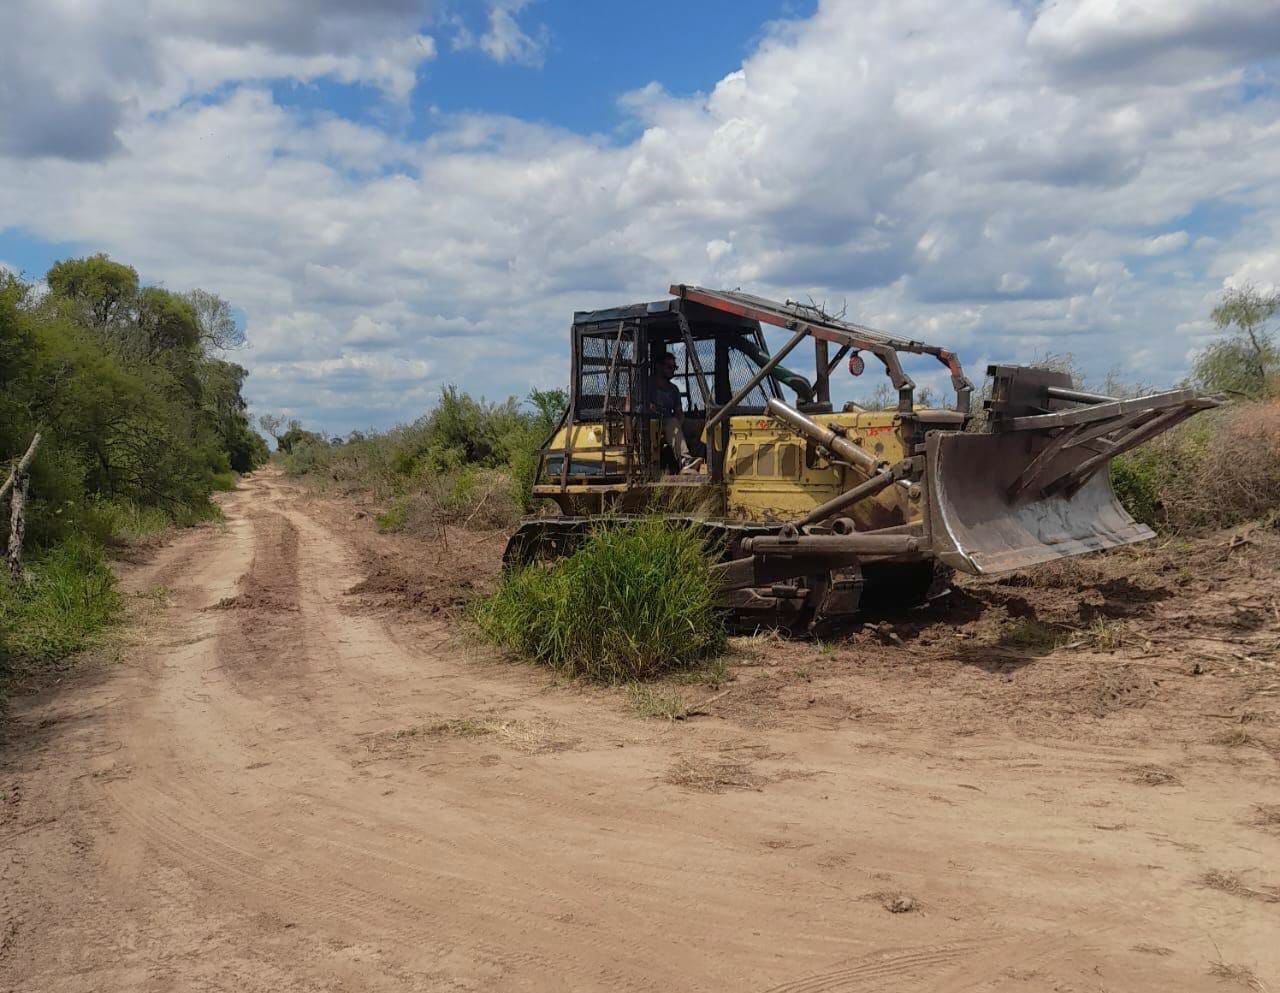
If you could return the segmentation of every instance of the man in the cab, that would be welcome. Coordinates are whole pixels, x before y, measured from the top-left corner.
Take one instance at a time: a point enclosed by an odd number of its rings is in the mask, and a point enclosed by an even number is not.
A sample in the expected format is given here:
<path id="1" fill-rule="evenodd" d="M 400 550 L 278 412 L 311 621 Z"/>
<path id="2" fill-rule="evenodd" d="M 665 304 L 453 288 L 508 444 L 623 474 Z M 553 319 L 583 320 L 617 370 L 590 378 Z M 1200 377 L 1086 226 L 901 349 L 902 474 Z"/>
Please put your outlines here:
<path id="1" fill-rule="evenodd" d="M 659 359 L 653 383 L 652 395 L 654 399 L 652 411 L 660 415 L 663 435 L 669 446 L 681 471 L 690 469 L 694 461 L 689 451 L 683 428 L 684 415 L 682 394 L 672 380 L 677 371 L 677 361 L 670 352 L 664 352 Z"/>

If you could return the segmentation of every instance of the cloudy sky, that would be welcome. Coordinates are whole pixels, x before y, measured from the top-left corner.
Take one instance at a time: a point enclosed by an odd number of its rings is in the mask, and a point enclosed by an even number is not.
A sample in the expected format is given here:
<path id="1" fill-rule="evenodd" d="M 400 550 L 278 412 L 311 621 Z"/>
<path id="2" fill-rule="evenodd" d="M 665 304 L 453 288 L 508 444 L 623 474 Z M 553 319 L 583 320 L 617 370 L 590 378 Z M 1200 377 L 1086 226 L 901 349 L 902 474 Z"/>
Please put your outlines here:
<path id="1" fill-rule="evenodd" d="M 144 280 L 181 290 L 199 285 L 231 300 L 247 326 L 251 402 L 332 432 L 414 419 L 449 381 L 494 398 L 564 381 L 572 310 L 661 297 L 674 280 L 847 305 L 851 318 L 956 348 L 973 374 L 987 362 L 1070 352 L 1089 373 L 1163 384 L 1177 379 L 1213 330 L 1205 316 L 1224 285 L 1280 282 L 1280 0 L 659 0 L 630 4 L 542 0 L 7 0 L 0 46 L 0 263 L 38 278 L 55 258 L 101 250 L 137 266 Z"/>

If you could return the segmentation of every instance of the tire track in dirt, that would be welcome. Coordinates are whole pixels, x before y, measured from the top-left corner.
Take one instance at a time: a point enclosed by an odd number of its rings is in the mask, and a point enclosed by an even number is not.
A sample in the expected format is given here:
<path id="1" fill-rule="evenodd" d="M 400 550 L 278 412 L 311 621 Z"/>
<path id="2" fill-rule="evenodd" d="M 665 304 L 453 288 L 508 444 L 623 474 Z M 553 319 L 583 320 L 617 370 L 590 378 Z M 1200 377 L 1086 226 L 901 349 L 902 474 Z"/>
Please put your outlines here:
<path id="1" fill-rule="evenodd" d="M 475 663 L 440 623 L 406 626 L 361 610 L 347 593 L 362 577 L 358 551 L 287 483 L 267 472 L 226 498 L 227 525 L 186 534 L 130 579 L 136 588 L 170 586 L 168 605 L 132 649 L 131 664 L 82 701 L 81 737 L 63 740 L 65 774 L 49 764 L 24 792 L 61 791 L 59 820 L 30 854 L 49 905 L 47 936 L 28 926 L 17 952 L 0 959 L 0 979 L 19 989 L 94 990 L 108 961 L 118 988 L 567 990 L 765 990 L 794 993 L 935 988 L 954 993 L 1033 981 L 1092 990 L 1104 965 L 1109 989 L 1200 990 L 1203 968 L 1129 952 L 1139 938 L 1178 948 L 1208 930 L 1221 936 L 1231 911 L 1187 900 L 1183 884 L 1202 870 L 1230 784 L 1178 793 L 1185 810 L 1119 776 L 1124 750 L 977 734 L 961 740 L 914 730 L 867 728 L 746 730 L 729 722 L 645 723 L 624 715 L 605 695 L 558 691 L 529 670 Z M 684 792 L 660 781 L 677 757 L 737 749 L 765 766 L 824 773 L 716 796 Z M 574 746 L 526 754 L 489 739 L 426 736 L 404 751 L 369 752 L 369 735 L 477 716 L 549 728 Z M 892 887 L 920 898 L 921 913 L 888 914 L 871 895 Z M 99 844 L 70 864 L 58 847 L 64 825 Z M 1141 830 L 1156 827 L 1199 850 L 1163 846 Z M 1170 752 L 1151 744 L 1141 759 L 1169 763 Z M 1252 906 L 1247 941 L 1266 923 Z"/>
<path id="2" fill-rule="evenodd" d="M 370 932 L 411 945 L 414 935 L 448 932 L 445 919 L 404 898 L 405 878 L 416 876 L 427 893 L 437 877 L 406 859 L 389 856 L 346 840 L 342 819 L 325 799 L 313 797 L 305 833 L 275 822 L 270 832 L 247 830 L 228 809 L 210 801 L 221 793 L 215 766 L 178 757 L 162 777 L 171 784 L 167 792 L 116 797 L 133 831 L 155 843 L 176 864 L 225 890 L 232 879 L 241 898 L 261 902 L 266 894 L 272 895 L 278 913 L 288 917 L 309 916 L 345 930 L 364 924 Z M 325 620 L 299 603 L 297 530 L 283 514 L 255 510 L 250 513 L 255 546 L 249 570 L 237 583 L 241 593 L 223 601 L 216 613 L 218 666 L 238 693 L 286 704 L 308 674 L 306 661 L 319 647 L 329 649 Z M 578 970 L 567 931 L 565 947 L 552 958 L 488 943 L 452 939 L 452 954 L 464 953 L 492 971 L 553 974 L 562 969 L 590 973 L 586 962 Z M 313 880 L 307 891 L 274 882 L 263 874 L 269 861 L 287 877 Z M 487 893 L 480 882 L 453 896 L 481 902 Z M 368 823 L 353 825 L 370 839 L 387 836 Z M 182 722 L 189 730 L 209 725 L 194 714 Z M 517 916 L 511 926 L 525 931 L 537 921 Z M 650 989 L 650 983 L 629 981 L 618 988 Z M 247 758 L 247 754 L 220 768 L 229 772 Z M 294 755 L 290 764 L 305 768 L 303 757 Z M 306 715 L 305 705 L 290 714 L 295 719 Z M 511 918 L 513 906 L 494 909 Z M 404 842 L 407 834 L 395 831 L 392 839 Z M 328 880 L 342 880 L 336 890 Z"/>

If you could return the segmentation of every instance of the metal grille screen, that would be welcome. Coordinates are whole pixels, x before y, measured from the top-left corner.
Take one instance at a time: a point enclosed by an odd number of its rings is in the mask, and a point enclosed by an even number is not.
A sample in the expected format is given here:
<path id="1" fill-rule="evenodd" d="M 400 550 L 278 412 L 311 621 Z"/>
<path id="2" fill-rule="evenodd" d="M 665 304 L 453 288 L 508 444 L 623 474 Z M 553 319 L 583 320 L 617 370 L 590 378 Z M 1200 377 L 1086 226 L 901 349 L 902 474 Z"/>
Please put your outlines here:
<path id="1" fill-rule="evenodd" d="M 588 420 L 601 419 L 606 408 L 619 412 L 637 409 L 639 401 L 639 381 L 635 364 L 635 346 L 633 338 L 625 330 L 620 340 L 616 326 L 599 334 L 586 335 L 581 340 L 581 369 L 577 408 L 578 418 Z M 617 360 L 610 389 L 610 369 L 617 348 Z"/>
<path id="2" fill-rule="evenodd" d="M 759 366 L 747 356 L 735 348 L 729 348 L 728 353 L 728 366 L 730 390 L 735 394 L 759 370 Z M 751 407 L 765 407 L 768 398 L 763 384 L 759 384 L 743 398 L 740 405 Z"/>

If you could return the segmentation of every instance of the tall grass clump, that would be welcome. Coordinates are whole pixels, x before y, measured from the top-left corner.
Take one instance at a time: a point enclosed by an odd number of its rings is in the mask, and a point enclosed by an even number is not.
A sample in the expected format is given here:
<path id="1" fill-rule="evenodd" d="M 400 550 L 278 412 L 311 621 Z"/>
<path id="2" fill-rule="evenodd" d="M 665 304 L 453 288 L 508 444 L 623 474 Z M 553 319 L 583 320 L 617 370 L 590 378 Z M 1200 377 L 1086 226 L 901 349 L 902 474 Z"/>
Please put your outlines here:
<path id="1" fill-rule="evenodd" d="M 0 674 L 6 675 L 13 670 L 56 661 L 84 648 L 119 613 L 120 601 L 114 578 L 99 545 L 83 537 L 74 537 L 47 551 L 31 563 L 29 579 L 21 585 L 13 585 L 5 578 L 0 578 Z"/>
<path id="2" fill-rule="evenodd" d="M 127 545 L 146 541 L 162 534 L 174 525 L 174 519 L 160 507 L 141 505 L 129 500 L 107 500 L 99 498 L 90 502 L 85 512 L 86 532 L 103 544 L 114 545 Z"/>
<path id="3" fill-rule="evenodd" d="M 716 588 L 701 535 L 692 528 L 674 527 L 658 518 L 597 528 L 575 554 L 548 567 L 536 566 L 505 574 L 494 594 L 476 604 L 472 617 L 487 638 L 515 655 L 542 663 L 568 676 L 608 683 L 645 679 L 692 667 L 723 650 L 725 635 L 722 617 L 715 604 Z"/>

